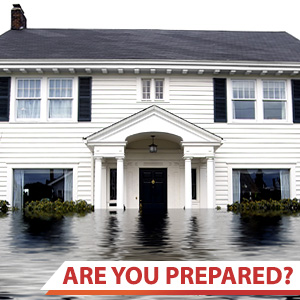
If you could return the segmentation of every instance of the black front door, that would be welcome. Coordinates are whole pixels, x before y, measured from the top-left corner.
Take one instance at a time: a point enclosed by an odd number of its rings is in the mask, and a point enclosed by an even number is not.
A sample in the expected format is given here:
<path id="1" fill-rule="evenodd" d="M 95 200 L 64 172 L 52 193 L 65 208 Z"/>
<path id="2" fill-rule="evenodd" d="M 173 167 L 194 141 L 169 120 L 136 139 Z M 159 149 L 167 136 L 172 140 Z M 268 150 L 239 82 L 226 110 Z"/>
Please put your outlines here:
<path id="1" fill-rule="evenodd" d="M 145 212 L 150 211 L 163 212 L 167 210 L 167 168 L 156 168 L 146 169 L 142 168 L 144 169 L 140 169 L 140 211 Z"/>

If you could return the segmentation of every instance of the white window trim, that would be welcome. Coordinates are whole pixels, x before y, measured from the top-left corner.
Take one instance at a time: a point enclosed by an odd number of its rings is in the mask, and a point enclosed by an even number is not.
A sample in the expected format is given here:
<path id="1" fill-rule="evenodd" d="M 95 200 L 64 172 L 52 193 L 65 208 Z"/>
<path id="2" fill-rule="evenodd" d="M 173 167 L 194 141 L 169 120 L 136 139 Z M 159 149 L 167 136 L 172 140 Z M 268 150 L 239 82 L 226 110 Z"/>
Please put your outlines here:
<path id="1" fill-rule="evenodd" d="M 42 77 L 38 76 L 36 77 L 32 76 L 28 77 L 24 76 L 12 76 L 11 81 L 11 90 L 10 113 L 10 122 L 17 123 L 69 123 L 78 122 L 78 77 L 66 76 L 54 76 Z M 40 79 L 41 81 L 40 118 L 29 119 L 27 118 L 17 118 L 17 83 L 18 79 Z M 52 79 L 65 79 L 65 78 L 73 80 L 73 84 L 72 111 L 72 118 L 49 118 L 49 96 L 48 98 L 49 90 L 49 80 Z"/>
<path id="2" fill-rule="evenodd" d="M 56 76 L 54 77 L 48 77 L 47 80 L 47 110 L 46 108 L 47 116 L 47 121 L 50 122 L 56 122 L 54 123 L 63 122 L 75 122 L 77 121 L 78 109 L 78 104 L 77 102 L 78 96 L 76 91 L 78 90 L 78 80 L 75 79 L 77 78 L 66 76 Z M 70 118 L 50 118 L 49 115 L 50 105 L 50 100 L 54 99 L 72 100 L 72 117 Z M 58 98 L 54 97 L 50 97 L 50 80 L 54 80 L 57 79 L 68 79 L 72 80 L 72 97 Z"/>
<path id="3" fill-rule="evenodd" d="M 144 103 L 168 103 L 169 95 L 169 78 L 167 77 L 156 75 L 158 76 L 142 76 L 137 78 L 137 102 Z M 163 80 L 163 99 L 155 99 L 155 80 Z M 151 80 L 150 91 L 150 99 L 143 99 L 143 80 Z"/>
<path id="4" fill-rule="evenodd" d="M 290 171 L 290 198 L 292 199 L 296 197 L 296 187 L 295 183 L 296 173 L 296 164 L 276 164 L 270 163 L 256 164 L 252 164 L 248 163 L 242 164 L 236 163 L 238 164 L 228 164 L 228 202 L 229 204 L 233 204 L 233 190 L 232 183 L 233 185 L 232 173 L 234 169 L 289 169 Z"/>
<path id="5" fill-rule="evenodd" d="M 293 117 L 292 110 L 292 98 L 291 83 L 291 79 L 281 78 L 267 77 L 265 78 L 229 78 L 227 81 L 227 96 L 228 118 L 228 123 L 249 124 L 255 124 L 259 123 L 268 124 L 293 124 L 292 115 Z M 240 80 L 255 80 L 255 101 L 255 106 L 254 104 L 255 110 L 255 119 L 234 119 L 233 116 L 233 99 L 233 87 L 232 82 Z M 286 99 L 281 100 L 277 99 L 273 101 L 285 101 L 286 105 L 286 119 L 281 120 L 279 119 L 274 120 L 270 119 L 264 119 L 263 110 L 263 101 L 272 101 L 271 99 L 265 100 L 263 97 L 263 81 L 269 81 L 267 80 L 274 81 L 284 81 L 286 90 Z"/>
<path id="6" fill-rule="evenodd" d="M 7 193 L 6 198 L 8 202 L 9 202 L 11 206 L 13 202 L 13 170 L 16 169 L 73 169 L 73 201 L 79 200 L 78 199 L 78 190 L 77 186 L 78 180 L 78 164 L 35 164 L 30 164 L 32 163 L 24 164 L 9 164 L 11 163 L 7 164 Z"/>
<path id="7" fill-rule="evenodd" d="M 13 113 L 10 115 L 14 118 L 11 119 L 18 121 L 16 122 L 25 122 L 25 123 L 29 122 L 31 123 L 40 122 L 42 118 L 42 98 L 43 100 L 42 88 L 43 78 L 39 77 L 25 77 L 19 76 L 12 80 L 13 83 L 14 81 L 14 87 L 11 88 L 11 100 L 11 109 L 13 109 Z M 39 100 L 40 102 L 40 117 L 38 118 L 18 118 L 17 115 L 18 104 L 18 100 Z M 38 98 L 22 97 L 18 97 L 18 80 L 40 80 L 41 82 L 40 93 L 40 97 Z"/>

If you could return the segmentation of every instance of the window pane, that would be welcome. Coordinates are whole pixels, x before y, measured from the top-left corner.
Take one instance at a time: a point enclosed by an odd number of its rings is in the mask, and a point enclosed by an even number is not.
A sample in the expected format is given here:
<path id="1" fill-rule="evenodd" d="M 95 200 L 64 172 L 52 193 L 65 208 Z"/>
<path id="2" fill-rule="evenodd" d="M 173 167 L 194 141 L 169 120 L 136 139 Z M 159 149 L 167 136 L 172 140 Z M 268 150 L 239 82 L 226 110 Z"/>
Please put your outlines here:
<path id="1" fill-rule="evenodd" d="M 234 100 L 236 101 L 233 101 L 233 119 L 255 119 L 255 101 L 245 101 L 247 100 L 238 101 Z"/>
<path id="2" fill-rule="evenodd" d="M 32 118 L 32 119 L 36 118 L 40 118 L 40 100 L 17 100 L 17 118 Z"/>
<path id="3" fill-rule="evenodd" d="M 73 197 L 73 169 L 14 169 L 13 184 L 13 205 L 20 208 L 28 201 L 33 201 L 45 199 L 54 200 L 61 199 L 64 201 L 71 201 Z"/>
<path id="4" fill-rule="evenodd" d="M 285 101 L 265 101 L 263 102 L 264 110 L 264 119 L 280 119 L 278 120 L 286 119 Z"/>
<path id="5" fill-rule="evenodd" d="M 155 80 L 155 99 L 163 99 L 163 82 L 164 84 L 163 80 Z"/>
<path id="6" fill-rule="evenodd" d="M 49 118 L 72 118 L 72 100 L 65 100 L 57 99 L 53 100 L 53 99 L 49 101 Z"/>
<path id="7" fill-rule="evenodd" d="M 192 199 L 195 200 L 197 199 L 197 170 L 193 168 L 192 171 Z"/>
<path id="8" fill-rule="evenodd" d="M 150 99 L 150 92 L 151 80 L 142 80 L 142 99 Z"/>
<path id="9" fill-rule="evenodd" d="M 117 198 L 117 169 L 110 169 L 110 200 L 116 200 Z"/>
<path id="10" fill-rule="evenodd" d="M 286 198 L 289 198 L 290 194 L 289 187 L 289 170 L 287 169 L 244 169 L 237 170 L 233 170 L 233 186 L 234 196 L 236 200 L 241 201 L 244 199 L 253 200 L 267 200 L 271 199 L 278 200 Z"/>
<path id="11" fill-rule="evenodd" d="M 269 81 L 263 81 L 263 95 L 264 99 L 286 99 L 285 84 L 285 82 L 283 81 L 273 81 L 267 80 Z"/>
<path id="12" fill-rule="evenodd" d="M 40 92 L 41 87 L 41 83 L 39 79 L 35 80 L 36 79 L 20 79 L 19 81 L 18 79 L 17 90 L 17 98 L 40 98 L 41 93 Z"/>
<path id="13" fill-rule="evenodd" d="M 49 82 L 49 97 L 52 98 L 71 98 L 72 96 L 72 87 L 73 83 L 72 79 L 50 79 Z"/>
<path id="14" fill-rule="evenodd" d="M 251 80 L 237 80 L 232 82 L 233 99 L 255 99 L 255 81 Z"/>

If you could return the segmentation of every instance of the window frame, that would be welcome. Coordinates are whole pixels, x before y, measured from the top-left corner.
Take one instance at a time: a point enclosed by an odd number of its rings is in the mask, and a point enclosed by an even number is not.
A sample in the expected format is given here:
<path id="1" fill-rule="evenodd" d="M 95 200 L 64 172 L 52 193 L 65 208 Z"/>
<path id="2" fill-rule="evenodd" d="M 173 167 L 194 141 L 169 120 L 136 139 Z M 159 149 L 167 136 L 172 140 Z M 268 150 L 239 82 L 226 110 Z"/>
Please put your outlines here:
<path id="1" fill-rule="evenodd" d="M 72 164 L 68 163 L 56 164 L 46 163 L 41 166 L 41 164 L 37 163 L 31 164 L 29 165 L 25 163 L 20 164 L 12 163 L 13 164 L 9 163 L 7 165 L 7 190 L 6 199 L 8 199 L 8 201 L 12 206 L 13 200 L 13 171 L 16 169 L 68 169 L 72 169 L 73 171 L 73 189 L 72 198 L 77 200 L 78 196 L 78 189 L 77 185 L 78 181 L 78 164 Z"/>
<path id="2" fill-rule="evenodd" d="M 161 76 L 142 76 L 137 79 L 137 101 L 140 102 L 146 103 L 153 102 L 167 102 L 168 94 L 169 79 L 165 77 Z M 150 98 L 143 98 L 144 91 L 143 89 L 144 87 L 143 82 L 145 81 L 150 81 Z M 157 89 L 156 82 L 159 82 L 157 81 L 161 81 L 163 82 L 162 89 L 163 89 L 162 94 L 162 98 L 156 98 Z"/>
<path id="3" fill-rule="evenodd" d="M 26 122 L 38 122 L 41 120 L 42 114 L 42 78 L 38 77 L 16 77 L 15 82 L 15 89 L 13 89 L 15 94 L 15 102 L 14 100 L 15 106 L 14 112 L 15 114 L 15 118 L 17 121 Z M 27 100 L 35 100 L 39 101 L 39 117 L 35 118 L 22 118 L 18 117 L 18 111 L 19 101 L 25 101 Z M 32 80 L 36 81 L 40 81 L 40 93 L 39 97 L 33 96 L 35 97 L 24 97 L 24 94 L 22 97 L 18 96 L 18 92 L 19 88 L 18 87 L 21 80 L 30 82 Z"/>
<path id="4" fill-rule="evenodd" d="M 65 76 L 28 76 L 11 76 L 11 85 L 10 116 L 10 121 L 8 122 L 15 123 L 69 123 L 78 122 L 78 83 L 79 77 L 75 76 L 70 76 L 69 77 L 67 73 Z M 73 95 L 72 106 L 72 118 L 49 118 L 49 105 L 48 101 L 49 87 L 49 80 L 52 79 L 66 79 L 64 78 L 72 79 L 73 83 L 72 88 Z M 17 95 L 18 81 L 19 79 L 28 80 L 32 79 L 35 80 L 41 80 L 40 103 L 40 118 L 17 118 L 17 102 L 18 98 Z"/>
<path id="5" fill-rule="evenodd" d="M 276 79 L 278 80 L 264 79 L 262 81 L 262 103 L 263 115 L 263 119 L 264 121 L 268 120 L 268 121 L 272 120 L 277 121 L 285 121 L 287 118 L 287 82 L 284 80 Z M 269 119 L 265 118 L 265 111 L 264 104 L 268 102 L 271 102 L 284 103 L 284 108 L 285 118 L 279 119 Z M 284 84 L 284 98 L 278 98 L 280 99 L 272 98 L 265 98 L 264 95 L 264 83 L 266 83 L 267 82 L 283 82 Z"/>
<path id="6" fill-rule="evenodd" d="M 74 78 L 66 76 L 67 77 L 48 77 L 47 80 L 47 120 L 51 122 L 70 121 L 75 121 L 75 119 L 77 115 L 77 110 L 75 115 L 75 112 L 74 114 L 75 104 L 74 106 L 75 98 Z M 71 80 L 72 82 L 72 96 L 70 97 L 50 97 L 50 81 L 53 80 Z M 71 104 L 71 117 L 69 118 L 65 117 L 59 118 L 51 118 L 50 115 L 50 104 L 51 100 L 55 100 L 72 101 Z"/>
<path id="7" fill-rule="evenodd" d="M 254 77 L 248 78 L 236 77 L 238 78 L 229 77 L 227 80 L 227 94 L 228 116 L 228 123 L 259 124 L 292 124 L 293 122 L 292 118 L 293 114 L 292 107 L 292 100 L 291 79 L 286 78 L 268 77 L 264 78 L 260 78 Z M 242 81 L 244 80 L 251 80 L 255 81 L 255 91 L 256 95 L 255 104 L 255 119 L 234 119 L 233 117 L 234 101 L 239 99 L 233 99 L 233 81 Z M 281 81 L 285 83 L 285 98 L 287 98 L 283 100 L 263 99 L 263 81 Z M 264 101 L 285 101 L 285 118 L 281 119 L 264 119 Z"/>
<path id="8" fill-rule="evenodd" d="M 296 174 L 296 164 L 276 163 L 278 164 L 270 163 L 264 163 L 260 164 L 254 163 L 255 164 L 250 163 L 246 163 L 242 164 L 238 163 L 231 163 L 233 164 L 228 164 L 228 170 L 227 168 L 228 176 L 228 202 L 229 204 L 233 204 L 233 170 L 238 169 L 289 169 L 290 175 L 290 180 L 289 184 L 290 184 L 289 188 L 290 192 L 290 198 L 292 199 L 296 197 L 296 185 L 293 179 L 291 178 L 295 178 Z"/>

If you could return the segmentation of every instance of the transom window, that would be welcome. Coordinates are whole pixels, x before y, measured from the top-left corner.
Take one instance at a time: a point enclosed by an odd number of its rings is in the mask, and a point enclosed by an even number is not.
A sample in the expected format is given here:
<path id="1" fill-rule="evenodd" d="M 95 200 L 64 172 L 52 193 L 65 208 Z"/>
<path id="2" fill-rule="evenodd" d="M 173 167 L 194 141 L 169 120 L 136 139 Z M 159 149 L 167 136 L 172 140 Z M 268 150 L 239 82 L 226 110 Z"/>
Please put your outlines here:
<path id="1" fill-rule="evenodd" d="M 18 79 L 17 82 L 17 119 L 36 119 L 40 118 L 41 86 L 41 79 Z"/>
<path id="2" fill-rule="evenodd" d="M 155 79 L 151 78 L 153 79 L 142 79 L 142 100 L 149 100 L 147 101 L 156 100 L 163 100 L 164 98 L 164 79 Z"/>
<path id="3" fill-rule="evenodd" d="M 72 118 L 72 112 L 73 92 L 73 79 L 49 79 L 49 118 Z"/>

